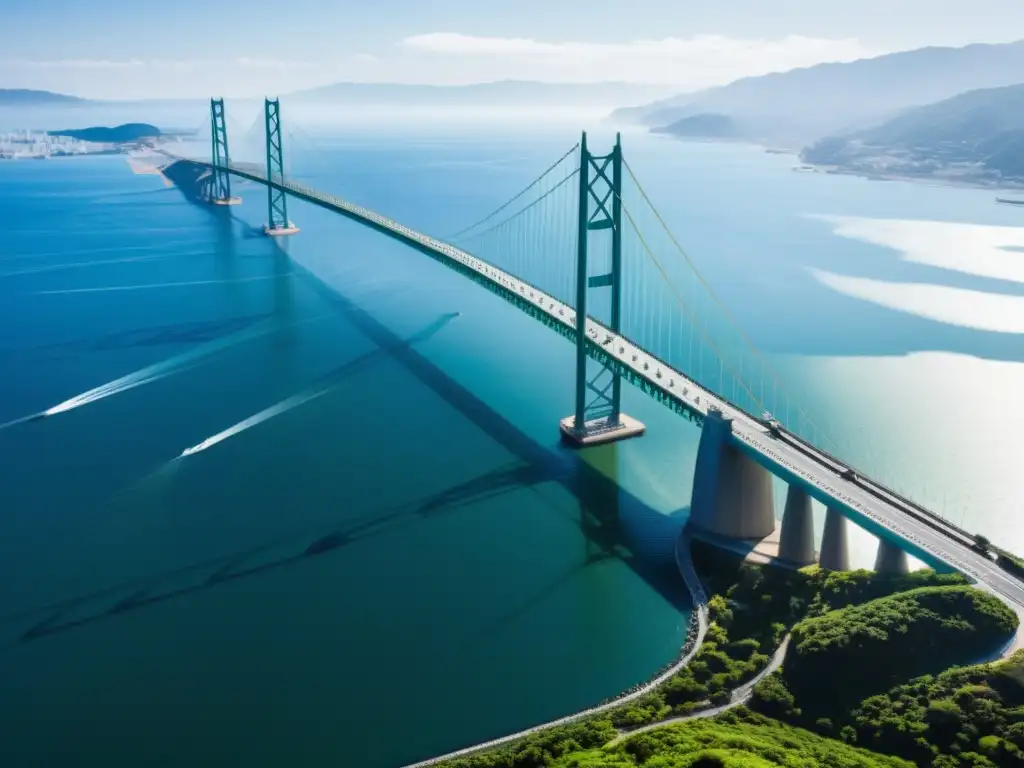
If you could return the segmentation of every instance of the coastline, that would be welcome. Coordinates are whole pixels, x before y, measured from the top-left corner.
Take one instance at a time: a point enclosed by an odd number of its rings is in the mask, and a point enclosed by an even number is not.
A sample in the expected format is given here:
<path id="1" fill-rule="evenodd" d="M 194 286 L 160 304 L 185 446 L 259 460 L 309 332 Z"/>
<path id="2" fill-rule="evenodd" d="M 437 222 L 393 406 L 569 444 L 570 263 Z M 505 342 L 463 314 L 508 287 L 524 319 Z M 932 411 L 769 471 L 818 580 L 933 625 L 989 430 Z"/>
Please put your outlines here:
<path id="1" fill-rule="evenodd" d="M 815 173 L 858 177 L 872 181 L 895 182 L 910 182 L 927 186 L 984 190 L 995 193 L 1004 192 L 1012 194 L 1024 194 L 1024 182 L 998 182 L 981 179 L 973 180 L 962 178 L 957 179 L 946 177 L 891 173 L 871 173 L 842 166 L 820 165 L 802 162 L 801 166 L 794 166 L 793 170 L 798 172 Z M 766 150 L 776 154 L 784 154 L 783 152 Z"/>
<path id="2" fill-rule="evenodd" d="M 709 625 L 707 602 L 707 597 L 693 564 L 690 550 L 691 536 L 685 524 L 677 539 L 674 553 L 677 567 L 693 603 L 685 641 L 676 658 L 657 672 L 646 682 L 631 687 L 612 698 L 603 701 L 595 706 L 495 739 L 467 747 L 404 766 L 404 768 L 428 768 L 444 761 L 467 756 L 513 742 L 547 729 L 570 724 L 599 713 L 611 710 L 645 695 L 663 684 L 691 661 L 701 647 Z"/>
<path id="3" fill-rule="evenodd" d="M 791 169 L 798 172 L 857 177 L 873 181 L 894 182 L 909 182 L 928 186 L 982 190 L 986 190 L 995 193 L 1004 192 L 1024 195 L 1024 182 L 1000 181 L 982 179 L 954 178 L 942 176 L 893 173 L 874 173 L 844 166 L 808 163 L 803 162 L 800 158 L 801 149 L 781 147 L 777 145 L 769 145 L 754 139 L 719 137 L 680 136 L 660 131 L 649 129 L 651 135 L 670 140 L 692 143 L 755 147 L 768 154 L 793 156 L 800 163 Z"/>

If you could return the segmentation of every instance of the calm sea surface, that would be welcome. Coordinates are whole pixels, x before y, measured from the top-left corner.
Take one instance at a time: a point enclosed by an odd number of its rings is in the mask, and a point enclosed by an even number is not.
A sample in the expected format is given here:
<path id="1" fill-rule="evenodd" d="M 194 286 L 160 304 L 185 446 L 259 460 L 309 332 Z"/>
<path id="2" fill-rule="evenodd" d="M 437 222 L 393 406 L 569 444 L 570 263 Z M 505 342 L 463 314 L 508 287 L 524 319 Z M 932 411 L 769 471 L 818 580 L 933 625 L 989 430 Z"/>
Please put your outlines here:
<path id="1" fill-rule="evenodd" d="M 277 242 L 261 235 L 267 203 L 259 187 L 237 185 L 245 204 L 227 210 L 195 205 L 155 175 L 135 175 L 121 157 L 0 163 L 0 425 L 0 744 L 4 764 L 13 766 L 344 765 L 385 768 L 494 736 L 592 704 L 646 678 L 674 657 L 685 634 L 689 606 L 671 560 L 672 544 L 687 513 L 698 431 L 627 386 L 623 408 L 649 426 L 641 440 L 574 454 L 559 446 L 556 422 L 572 409 L 573 349 L 567 342 L 497 298 L 418 253 L 307 204 L 291 204 L 300 235 Z M 632 134 L 623 137 L 630 164 L 710 283 L 850 461 L 968 526 L 1024 551 L 1024 525 L 1014 513 L 1024 490 L 1018 432 L 1024 424 L 1024 235 L 1018 209 L 995 205 L 992 193 L 792 172 L 793 159 L 748 147 L 674 143 Z M 316 126 L 295 142 L 293 167 L 298 177 L 433 234 L 446 235 L 503 202 L 576 141 L 575 133 Z M 858 564 L 874 559 L 871 537 L 853 536 Z"/>

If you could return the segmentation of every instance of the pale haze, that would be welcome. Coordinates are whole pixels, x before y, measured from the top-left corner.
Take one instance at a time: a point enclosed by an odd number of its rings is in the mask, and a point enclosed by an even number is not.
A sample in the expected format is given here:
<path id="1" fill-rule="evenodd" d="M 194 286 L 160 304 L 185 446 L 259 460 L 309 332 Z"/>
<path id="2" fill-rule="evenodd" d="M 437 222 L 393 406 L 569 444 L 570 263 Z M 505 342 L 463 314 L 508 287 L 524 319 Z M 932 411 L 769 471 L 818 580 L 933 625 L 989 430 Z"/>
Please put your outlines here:
<path id="1" fill-rule="evenodd" d="M 443 5 L 400 0 L 371 4 L 302 0 L 280 4 L 259 0 L 206 3 L 184 0 L 145 14 L 126 0 L 7 0 L 0 36 L 0 87 L 46 89 L 89 97 L 114 99 L 206 97 L 213 91 L 229 96 L 254 96 L 313 87 L 339 81 L 453 84 L 511 79 L 563 82 L 624 81 L 665 85 L 683 91 L 725 83 L 737 78 L 833 61 L 844 61 L 929 45 L 962 45 L 974 42 L 1005 42 L 1024 36 L 1024 4 L 995 0 L 931 3 L 920 0 L 845 2 L 797 0 L 742 1 L 715 4 L 665 0 L 635 0 L 630 3 L 528 0 L 518 3 L 451 2 Z"/>

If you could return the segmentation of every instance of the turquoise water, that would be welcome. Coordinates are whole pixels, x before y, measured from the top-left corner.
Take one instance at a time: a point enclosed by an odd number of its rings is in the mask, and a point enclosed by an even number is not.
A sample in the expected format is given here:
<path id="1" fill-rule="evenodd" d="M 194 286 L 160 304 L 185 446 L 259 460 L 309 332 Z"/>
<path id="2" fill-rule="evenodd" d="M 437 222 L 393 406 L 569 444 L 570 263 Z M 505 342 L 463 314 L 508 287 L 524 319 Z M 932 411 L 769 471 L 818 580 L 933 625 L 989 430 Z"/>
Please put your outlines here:
<path id="1" fill-rule="evenodd" d="M 674 657 L 684 636 L 689 611 L 670 556 L 688 504 L 698 432 L 628 386 L 623 408 L 649 425 L 643 439 L 575 454 L 559 447 L 556 424 L 572 407 L 573 350 L 568 343 L 492 295 L 421 255 L 310 205 L 290 206 L 301 234 L 278 243 L 260 235 L 266 200 L 258 187 L 237 185 L 243 206 L 210 210 L 115 158 L 0 164 L 0 204 L 11 214 L 0 247 L 0 424 L 54 408 L 53 416 L 0 428 L 0 679 L 0 741 L 11 765 L 396 765 L 494 736 L 591 704 L 645 679 Z M 681 144 L 624 136 L 631 166 L 722 299 L 854 462 L 962 521 L 1024 549 L 1024 528 L 1007 517 L 1021 489 L 1009 436 L 1024 416 L 1013 395 L 1023 381 L 1013 302 L 1021 297 L 1016 211 L 994 205 L 990 193 L 791 172 L 792 160 L 747 147 Z M 335 130 L 319 127 L 313 150 L 296 148 L 293 167 L 299 178 L 434 234 L 450 233 L 505 200 L 577 139 L 572 130 L 494 135 L 447 129 Z M 1011 301 L 994 321 L 948 315 L 976 294 Z M 871 537 L 859 536 L 855 558 L 872 560 Z M 919 297 L 907 284 L 941 289 Z"/>

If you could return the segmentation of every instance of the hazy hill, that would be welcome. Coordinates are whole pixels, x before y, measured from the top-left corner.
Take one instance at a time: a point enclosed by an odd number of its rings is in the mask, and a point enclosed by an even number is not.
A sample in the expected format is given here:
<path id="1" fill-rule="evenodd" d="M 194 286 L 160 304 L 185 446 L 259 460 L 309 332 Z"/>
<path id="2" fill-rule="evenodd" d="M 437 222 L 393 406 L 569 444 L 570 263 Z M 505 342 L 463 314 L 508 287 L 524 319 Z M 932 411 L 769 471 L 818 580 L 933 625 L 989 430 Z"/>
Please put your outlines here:
<path id="1" fill-rule="evenodd" d="M 735 138 L 743 135 L 743 130 L 733 118 L 725 115 L 709 113 L 702 113 L 680 119 L 668 126 L 652 128 L 652 132 L 665 133 L 681 137 L 710 138 Z"/>
<path id="2" fill-rule="evenodd" d="M 89 103 L 85 99 L 41 90 L 17 89 L 0 89 L 0 106 L 11 106 L 15 107 L 22 106 L 55 105 L 65 104 L 69 105 Z"/>
<path id="3" fill-rule="evenodd" d="M 834 166 L 849 171 L 927 176 L 969 175 L 994 181 L 1001 179 L 1024 180 L 1024 83 L 1006 87 L 971 91 L 936 103 L 908 110 L 876 127 L 822 139 L 803 150 L 802 157 L 806 162 Z"/>
<path id="4" fill-rule="evenodd" d="M 802 145 L 817 138 L 877 123 L 906 108 L 935 102 L 969 90 L 1010 85 L 1020 81 L 1024 72 L 1024 41 L 1007 44 L 980 44 L 959 48 L 925 48 L 840 64 L 825 64 L 785 72 L 742 79 L 727 85 L 691 94 L 684 94 L 636 108 L 616 110 L 611 119 L 660 128 L 694 115 L 711 113 L 729 116 L 744 126 L 745 138 Z"/>
<path id="5" fill-rule="evenodd" d="M 550 106 L 596 106 L 616 104 L 642 103 L 670 92 L 666 87 L 619 82 L 589 83 L 548 83 L 525 81 L 500 81 L 491 83 L 451 86 L 382 83 L 357 83 L 343 82 L 290 94 L 290 100 L 364 106 L 391 105 L 414 106 L 514 106 L 519 105 Z"/>
<path id="6" fill-rule="evenodd" d="M 100 143 L 119 143 L 132 142 L 144 138 L 157 137 L 161 135 L 160 129 L 155 126 L 143 123 L 129 123 L 113 127 L 95 127 L 49 131 L 49 135 L 70 137 L 84 141 Z"/>

